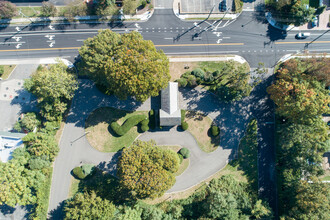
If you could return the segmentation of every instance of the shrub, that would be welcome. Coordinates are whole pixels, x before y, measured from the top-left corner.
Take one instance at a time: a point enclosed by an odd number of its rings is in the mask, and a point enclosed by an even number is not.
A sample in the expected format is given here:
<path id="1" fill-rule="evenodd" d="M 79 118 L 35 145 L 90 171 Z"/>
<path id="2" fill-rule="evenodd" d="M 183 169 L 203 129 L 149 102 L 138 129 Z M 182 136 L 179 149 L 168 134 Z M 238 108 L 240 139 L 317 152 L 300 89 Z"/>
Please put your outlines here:
<path id="1" fill-rule="evenodd" d="M 207 72 L 204 77 L 204 81 L 207 82 L 213 82 L 214 81 L 214 77 L 212 73 L 208 72 Z"/>
<path id="2" fill-rule="evenodd" d="M 52 121 L 50 122 L 48 121 L 44 123 L 44 127 L 41 131 L 45 133 L 52 134 L 50 135 L 55 135 L 57 131 L 60 127 L 60 123 L 62 122 L 58 121 Z"/>
<path id="3" fill-rule="evenodd" d="M 182 164 L 184 158 L 183 158 L 182 154 L 178 153 L 179 161 L 180 164 Z"/>
<path id="4" fill-rule="evenodd" d="M 189 75 L 187 79 L 188 82 L 187 83 L 189 87 L 193 87 L 197 86 L 196 77 L 193 75 Z"/>
<path id="5" fill-rule="evenodd" d="M 16 6 L 12 3 L 8 1 L 0 1 L 0 19 L 6 18 L 8 19 L 9 17 L 9 19 L 13 17 L 17 14 L 17 10 Z"/>
<path id="6" fill-rule="evenodd" d="M 144 115 L 136 115 L 129 117 L 121 126 L 116 122 L 112 122 L 110 126 L 111 126 L 111 128 L 117 135 L 122 136 L 128 132 L 132 127 L 137 125 L 142 121 L 146 119 L 146 116 Z"/>
<path id="7" fill-rule="evenodd" d="M 186 111 L 186 110 L 181 109 L 181 123 L 183 123 L 185 119 Z"/>
<path id="8" fill-rule="evenodd" d="M 216 77 L 220 76 L 221 72 L 218 70 L 215 71 L 211 74 L 215 77 Z"/>
<path id="9" fill-rule="evenodd" d="M 81 166 L 81 169 L 85 176 L 87 176 L 93 174 L 95 170 L 95 166 L 92 164 L 85 164 Z"/>
<path id="10" fill-rule="evenodd" d="M 187 78 L 191 75 L 191 71 L 186 71 L 185 73 L 181 75 L 181 78 Z"/>
<path id="11" fill-rule="evenodd" d="M 148 127 L 149 122 L 149 119 L 146 119 L 142 121 L 141 124 L 141 130 L 144 132 L 149 130 L 149 125 Z"/>
<path id="12" fill-rule="evenodd" d="M 185 159 L 189 158 L 190 154 L 190 153 L 189 149 L 185 148 L 181 148 L 179 151 L 179 155 L 180 153 L 184 159 Z"/>
<path id="13" fill-rule="evenodd" d="M 242 11 L 243 7 L 243 2 L 240 0 L 234 0 L 234 10 L 235 8 L 234 12 L 236 13 L 240 13 Z"/>
<path id="14" fill-rule="evenodd" d="M 219 135 L 220 131 L 218 126 L 213 125 L 211 127 L 211 131 L 213 137 L 214 135 L 214 137 L 218 135 Z"/>
<path id="15" fill-rule="evenodd" d="M 155 129 L 156 127 L 156 121 L 155 112 L 152 108 L 149 112 L 149 126 L 151 129 Z"/>
<path id="16" fill-rule="evenodd" d="M 41 123 L 37 115 L 33 112 L 28 112 L 30 113 L 26 113 L 22 119 L 15 124 L 14 129 L 18 131 L 21 131 L 23 129 L 29 132 L 32 132 L 36 127 L 40 126 Z"/>
<path id="17" fill-rule="evenodd" d="M 181 126 L 183 130 L 187 130 L 188 128 L 188 123 L 186 122 L 182 122 Z"/>
<path id="18" fill-rule="evenodd" d="M 191 73 L 192 74 L 196 77 L 198 77 L 202 79 L 203 81 L 205 73 L 202 69 L 198 68 L 194 69 Z"/>
<path id="19" fill-rule="evenodd" d="M 149 10 L 151 10 L 155 7 L 151 4 L 149 4 L 149 8 L 148 6 Z"/>
<path id="20" fill-rule="evenodd" d="M 73 173 L 76 178 L 81 179 L 85 179 L 86 177 L 86 176 L 83 171 L 81 167 L 76 167 L 73 169 Z"/>
<path id="21" fill-rule="evenodd" d="M 186 87 L 188 82 L 187 83 L 187 79 L 185 78 L 181 78 L 176 80 L 178 83 L 180 88 L 181 87 Z"/>
<path id="22" fill-rule="evenodd" d="M 50 167 L 51 165 L 51 164 L 47 159 L 46 157 L 35 157 L 37 158 L 33 158 L 29 160 L 29 166 L 31 170 L 40 170 L 44 168 Z"/>
<path id="23" fill-rule="evenodd" d="M 50 2 L 44 2 L 46 1 L 42 2 L 42 6 L 41 11 L 42 15 L 47 17 L 51 16 L 52 17 L 56 16 L 57 11 L 57 7 L 56 9 L 55 5 Z"/>
<path id="24" fill-rule="evenodd" d="M 2 76 L 4 72 L 4 66 L 0 65 L 0 76 Z"/>
<path id="25" fill-rule="evenodd" d="M 145 1 L 149 4 L 150 2 L 151 4 L 151 0 L 150 0 Z"/>
<path id="26" fill-rule="evenodd" d="M 143 0 L 141 4 L 142 8 L 146 8 L 145 7 L 147 4 L 148 3 L 144 0 Z"/>

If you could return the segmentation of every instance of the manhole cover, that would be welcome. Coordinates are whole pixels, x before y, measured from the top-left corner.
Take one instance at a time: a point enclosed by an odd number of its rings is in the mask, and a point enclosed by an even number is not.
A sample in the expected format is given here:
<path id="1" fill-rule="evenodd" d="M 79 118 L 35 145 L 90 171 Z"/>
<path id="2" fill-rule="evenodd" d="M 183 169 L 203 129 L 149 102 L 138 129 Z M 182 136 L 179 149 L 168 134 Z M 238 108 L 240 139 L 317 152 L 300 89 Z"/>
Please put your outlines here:
<path id="1" fill-rule="evenodd" d="M 21 82 L 18 82 L 18 85 L 21 85 Z"/>
<path id="2" fill-rule="evenodd" d="M 4 97 L 7 97 L 6 93 L 5 95 L 4 93 Z"/>
<path id="3" fill-rule="evenodd" d="M 9 90 L 8 86 L 7 88 L 6 86 L 6 90 Z"/>

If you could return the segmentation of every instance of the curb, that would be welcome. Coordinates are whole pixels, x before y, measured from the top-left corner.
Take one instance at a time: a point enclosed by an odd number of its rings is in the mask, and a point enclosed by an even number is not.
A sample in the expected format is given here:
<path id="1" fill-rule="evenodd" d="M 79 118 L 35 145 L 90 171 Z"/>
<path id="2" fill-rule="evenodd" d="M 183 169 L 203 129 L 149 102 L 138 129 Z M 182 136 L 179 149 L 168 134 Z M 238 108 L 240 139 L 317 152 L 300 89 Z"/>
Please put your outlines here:
<path id="1" fill-rule="evenodd" d="M 185 19 L 189 18 L 189 15 L 183 15 L 179 13 L 178 4 L 180 0 L 174 0 L 173 3 L 172 7 L 174 15 L 178 18 L 183 21 L 189 21 Z M 217 20 L 230 20 L 229 21 L 237 19 L 241 13 L 236 13 L 238 14 L 228 14 L 234 16 L 229 16 L 229 19 L 228 18 L 227 16 L 221 19 L 215 19 Z M 201 18 L 202 17 L 206 15 L 206 19 L 209 13 L 203 13 L 205 14 L 201 14 Z M 197 19 L 199 18 L 197 16 L 195 20 L 201 21 L 201 19 Z M 223 17 L 223 14 L 219 14 L 220 17 Z M 193 17 L 190 21 L 193 21 L 194 21 Z M 212 16 L 210 16 L 210 19 L 212 19 Z"/>
<path id="2" fill-rule="evenodd" d="M 28 23 L 33 24 L 58 22 L 61 23 L 77 23 L 79 22 L 81 23 L 90 21 L 93 22 L 116 21 L 120 21 L 120 16 L 98 16 L 95 15 L 91 16 L 76 16 L 72 18 L 74 20 L 71 22 L 69 20 L 69 18 L 63 17 L 33 17 L 29 18 L 9 19 L 0 19 L 0 26 L 2 26 L 18 24 L 24 23 L 24 24 Z M 125 15 L 123 16 L 127 19 L 124 20 L 140 21 L 144 22 L 148 20 L 153 15 L 154 11 L 154 9 L 150 11 L 148 11 L 140 15 L 136 15 L 132 16 L 130 15 Z M 116 18 L 115 20 L 112 18 Z"/>

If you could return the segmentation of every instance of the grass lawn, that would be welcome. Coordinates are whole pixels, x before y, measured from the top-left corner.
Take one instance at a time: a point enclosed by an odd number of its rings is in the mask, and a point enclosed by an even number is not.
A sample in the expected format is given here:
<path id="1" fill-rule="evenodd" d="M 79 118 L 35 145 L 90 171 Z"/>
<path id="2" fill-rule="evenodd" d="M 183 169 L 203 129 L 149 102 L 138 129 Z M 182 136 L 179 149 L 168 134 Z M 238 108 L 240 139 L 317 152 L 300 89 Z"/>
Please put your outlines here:
<path id="1" fill-rule="evenodd" d="M 79 190 L 79 186 L 80 180 L 77 179 L 73 177 L 71 177 L 71 181 L 69 193 L 69 198 L 73 197 L 78 191 Z"/>
<path id="2" fill-rule="evenodd" d="M 22 15 L 18 13 L 14 18 L 21 18 L 26 16 L 29 17 L 37 17 L 41 16 L 41 7 L 35 6 L 36 7 L 23 6 L 19 6 L 21 7 L 17 7 L 17 11 L 19 12 L 20 10 L 25 16 L 22 16 Z"/>
<path id="3" fill-rule="evenodd" d="M 182 163 L 181 162 L 180 166 L 178 170 L 175 174 L 175 176 L 178 176 L 182 174 L 188 167 L 190 163 L 190 162 L 189 158 L 185 159 L 184 159 Z M 168 145 L 160 145 L 158 146 L 164 149 L 171 150 L 173 150 L 176 154 L 182 147 L 178 145 L 176 145 L 172 146 Z"/>
<path id="4" fill-rule="evenodd" d="M 87 119 L 85 124 L 85 128 L 86 132 L 90 132 L 87 134 L 87 138 L 90 144 L 96 149 L 103 152 L 116 152 L 122 149 L 122 148 L 130 146 L 139 134 L 138 127 L 134 126 L 129 132 L 122 136 L 117 136 L 112 130 L 110 126 L 111 122 L 118 120 L 118 123 L 121 124 L 129 117 L 133 115 L 148 115 L 148 111 L 140 111 L 130 112 L 125 110 L 121 110 L 109 107 L 103 107 L 105 108 L 100 108 L 91 113 Z"/>
<path id="5" fill-rule="evenodd" d="M 229 164 L 227 164 L 227 166 L 213 175 L 211 176 L 201 183 L 186 190 L 182 192 L 165 194 L 161 197 L 160 197 L 153 200 L 149 199 L 142 200 L 145 202 L 149 204 L 157 204 L 166 201 L 177 199 L 185 199 L 187 198 L 195 192 L 201 189 L 206 186 L 206 184 L 210 182 L 212 179 L 219 178 L 224 175 L 231 175 L 236 179 L 239 181 L 243 182 L 247 182 L 247 178 L 244 175 L 243 171 L 239 171 L 238 166 L 233 166 Z"/>
<path id="6" fill-rule="evenodd" d="M 8 78 L 13 70 L 15 69 L 16 65 L 3 65 L 4 67 L 4 72 L 0 77 L 4 80 L 8 79 Z"/>
<path id="7" fill-rule="evenodd" d="M 211 61 L 206 61 L 200 62 L 198 63 L 198 67 L 205 70 L 205 71 L 214 72 L 214 71 L 223 69 L 223 68 L 225 65 L 225 63 L 231 62 L 235 64 L 235 68 L 236 67 L 243 65 L 243 68 L 244 66 L 246 72 L 248 72 L 250 71 L 250 67 L 248 63 L 246 62 L 243 64 L 240 63 L 236 61 L 230 60 L 228 61 L 217 61 L 219 62 Z"/>
<path id="8" fill-rule="evenodd" d="M 198 144 L 203 151 L 208 153 L 213 151 L 217 149 L 217 148 L 220 144 L 220 135 L 213 137 L 210 133 L 210 128 L 212 123 L 212 119 L 207 116 L 206 116 L 201 113 L 193 111 L 186 111 L 186 117 L 185 121 L 189 124 L 188 130 L 195 138 Z"/>

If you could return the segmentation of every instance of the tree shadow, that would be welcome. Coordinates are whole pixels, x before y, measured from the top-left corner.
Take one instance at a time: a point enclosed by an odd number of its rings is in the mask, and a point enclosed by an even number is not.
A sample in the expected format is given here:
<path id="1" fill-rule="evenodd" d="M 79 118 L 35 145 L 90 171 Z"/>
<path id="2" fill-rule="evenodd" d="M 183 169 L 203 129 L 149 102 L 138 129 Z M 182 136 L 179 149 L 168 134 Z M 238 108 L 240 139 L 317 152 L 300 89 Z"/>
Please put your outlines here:
<path id="1" fill-rule="evenodd" d="M 287 31 L 281 30 L 274 27 L 272 25 L 268 24 L 268 27 L 266 35 L 269 38 L 270 42 L 271 42 L 279 40 L 284 40 L 287 36 Z"/>
<path id="2" fill-rule="evenodd" d="M 48 219 L 53 220 L 63 220 L 64 218 L 64 210 L 63 210 L 65 203 L 65 201 L 62 201 L 55 209 L 51 210 L 48 214 Z"/>
<path id="3" fill-rule="evenodd" d="M 126 100 L 120 100 L 114 96 L 109 96 L 104 94 L 97 89 L 92 81 L 88 80 L 80 80 L 79 88 L 76 92 L 73 100 L 71 109 L 67 119 L 67 123 L 72 123 L 76 125 L 74 126 L 81 127 L 85 127 L 85 121 L 90 114 L 95 110 L 101 107 L 112 107 L 118 109 L 124 109 L 128 111 L 133 111 L 137 109 L 142 103 L 138 101 L 131 97 Z"/>

